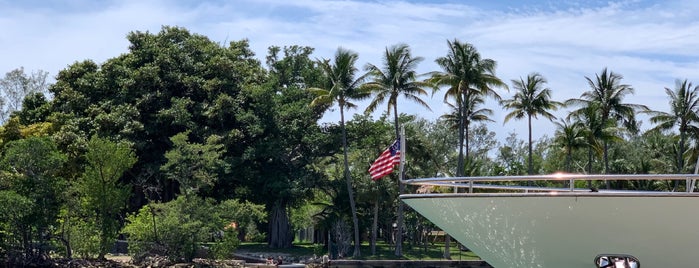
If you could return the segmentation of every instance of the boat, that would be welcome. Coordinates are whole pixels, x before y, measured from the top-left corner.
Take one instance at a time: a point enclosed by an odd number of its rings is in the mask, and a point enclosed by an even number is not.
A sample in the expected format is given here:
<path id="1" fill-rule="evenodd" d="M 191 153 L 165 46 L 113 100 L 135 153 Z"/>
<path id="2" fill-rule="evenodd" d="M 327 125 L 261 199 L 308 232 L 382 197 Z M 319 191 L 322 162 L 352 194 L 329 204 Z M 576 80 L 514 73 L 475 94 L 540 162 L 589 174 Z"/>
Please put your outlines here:
<path id="1" fill-rule="evenodd" d="M 400 195 L 401 200 L 414 209 L 495 268 L 579 268 L 602 267 L 608 268 L 669 267 L 685 268 L 690 267 L 699 267 L 699 256 L 695 256 L 699 247 L 699 194 L 693 191 L 698 174 L 616 175 L 552 174 L 533 176 L 503 176 L 448 178 L 427 178 L 404 180 L 407 185 L 449 187 L 449 193 L 421 193 Z M 690 190 L 679 192 L 613 190 L 586 188 L 588 181 L 600 181 L 604 180 L 627 181 L 635 183 L 665 183 L 673 186 L 675 181 L 680 181 L 681 188 Z M 534 185 L 549 185 L 549 187 L 524 186 L 529 182 Z"/>

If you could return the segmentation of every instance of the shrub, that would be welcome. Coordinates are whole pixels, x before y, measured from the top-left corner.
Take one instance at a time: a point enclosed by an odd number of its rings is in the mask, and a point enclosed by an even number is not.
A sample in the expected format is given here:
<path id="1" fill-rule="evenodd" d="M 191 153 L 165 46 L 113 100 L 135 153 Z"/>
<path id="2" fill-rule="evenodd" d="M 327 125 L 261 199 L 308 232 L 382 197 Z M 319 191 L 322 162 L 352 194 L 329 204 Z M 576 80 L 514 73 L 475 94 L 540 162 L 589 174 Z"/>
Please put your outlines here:
<path id="1" fill-rule="evenodd" d="M 69 240 L 71 244 L 71 248 L 74 254 L 83 259 L 98 257 L 100 250 L 100 238 L 97 232 L 95 232 L 96 228 L 93 223 L 76 219 L 74 219 L 73 224 L 66 226 L 70 229 L 69 233 L 70 235 Z"/>
<path id="2" fill-rule="evenodd" d="M 195 257 L 202 242 L 208 241 L 214 242 L 211 248 L 211 253 L 218 258 L 226 258 L 239 244 L 238 238 L 239 220 L 246 222 L 261 219 L 257 217 L 264 217 L 261 206 L 229 200 L 217 205 L 210 199 L 204 199 L 194 196 L 181 196 L 174 200 L 166 203 L 153 203 L 145 206 L 136 213 L 128 216 L 123 232 L 128 235 L 130 254 L 137 260 L 144 256 L 151 254 L 162 254 L 174 261 L 188 261 Z M 223 235 L 219 240 L 215 237 L 223 231 Z M 247 224 L 248 227 L 255 224 Z"/>
<path id="3" fill-rule="evenodd" d="M 223 236 L 220 242 L 214 244 L 211 248 L 211 252 L 214 258 L 219 259 L 227 259 L 231 257 L 231 253 L 239 246 L 240 242 L 237 237 L 238 233 L 235 228 L 226 228 L 223 233 Z"/>

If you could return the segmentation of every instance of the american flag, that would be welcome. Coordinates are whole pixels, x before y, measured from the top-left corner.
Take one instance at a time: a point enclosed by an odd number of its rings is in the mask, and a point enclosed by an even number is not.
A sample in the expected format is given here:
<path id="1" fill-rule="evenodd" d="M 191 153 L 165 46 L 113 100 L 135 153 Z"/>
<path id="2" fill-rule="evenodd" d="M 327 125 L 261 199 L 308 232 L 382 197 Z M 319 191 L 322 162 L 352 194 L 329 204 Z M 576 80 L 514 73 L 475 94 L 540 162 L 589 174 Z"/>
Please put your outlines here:
<path id="1" fill-rule="evenodd" d="M 376 181 L 386 175 L 391 174 L 395 165 L 400 164 L 400 154 L 401 156 L 400 148 L 400 140 L 396 140 L 391 146 L 384 151 L 382 153 L 374 162 L 368 170 L 371 176 L 372 180 Z"/>

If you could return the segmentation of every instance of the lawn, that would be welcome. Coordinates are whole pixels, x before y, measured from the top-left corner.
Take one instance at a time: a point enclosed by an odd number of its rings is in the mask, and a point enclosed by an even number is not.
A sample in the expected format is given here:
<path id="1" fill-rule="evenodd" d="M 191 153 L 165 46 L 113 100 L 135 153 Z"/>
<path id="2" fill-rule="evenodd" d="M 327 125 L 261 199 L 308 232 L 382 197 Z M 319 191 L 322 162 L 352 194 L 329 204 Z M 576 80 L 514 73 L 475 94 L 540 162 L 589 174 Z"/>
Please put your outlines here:
<path id="1" fill-rule="evenodd" d="M 377 244 L 377 251 L 375 255 L 371 255 L 370 247 L 368 243 L 363 243 L 361 247 L 362 256 L 356 259 L 369 260 L 391 260 L 395 259 L 416 260 L 444 260 L 443 255 L 444 247 L 443 243 L 428 244 L 427 248 L 416 246 L 404 245 L 403 252 L 403 257 L 399 258 L 394 255 L 395 250 L 393 246 L 385 243 L 381 243 Z M 318 256 L 327 254 L 327 249 L 321 247 L 316 244 L 308 243 L 300 243 L 296 242 L 291 248 L 285 249 L 272 249 L 268 248 L 266 243 L 243 243 L 238 247 L 237 251 L 244 252 L 257 252 L 262 253 L 266 252 L 275 253 L 282 253 L 299 257 L 306 257 L 316 255 Z M 469 251 L 462 251 L 452 243 L 451 252 L 451 260 L 475 260 L 479 259 L 476 255 Z"/>

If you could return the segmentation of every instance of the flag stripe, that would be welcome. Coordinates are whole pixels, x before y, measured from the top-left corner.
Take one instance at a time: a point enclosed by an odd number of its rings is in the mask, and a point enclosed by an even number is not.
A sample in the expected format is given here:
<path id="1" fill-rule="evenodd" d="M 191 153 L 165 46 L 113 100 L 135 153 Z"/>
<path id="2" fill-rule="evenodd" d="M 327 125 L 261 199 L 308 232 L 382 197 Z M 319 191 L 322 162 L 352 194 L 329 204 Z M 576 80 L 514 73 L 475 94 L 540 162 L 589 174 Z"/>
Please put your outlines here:
<path id="1" fill-rule="evenodd" d="M 395 165 L 400 164 L 400 143 L 397 139 L 390 147 L 383 151 L 370 167 L 368 170 L 371 176 L 372 180 L 377 180 L 389 174 L 393 171 Z"/>

